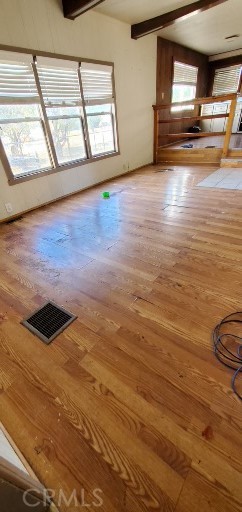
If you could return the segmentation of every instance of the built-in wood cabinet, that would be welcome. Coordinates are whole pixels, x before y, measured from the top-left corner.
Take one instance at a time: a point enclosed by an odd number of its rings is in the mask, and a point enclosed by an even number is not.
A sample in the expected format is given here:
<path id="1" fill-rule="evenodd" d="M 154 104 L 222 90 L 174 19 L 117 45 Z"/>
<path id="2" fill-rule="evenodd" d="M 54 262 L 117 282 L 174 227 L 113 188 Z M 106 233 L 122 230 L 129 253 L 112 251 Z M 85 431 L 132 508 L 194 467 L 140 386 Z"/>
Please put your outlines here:
<path id="1" fill-rule="evenodd" d="M 205 119 L 207 120 L 203 120 L 200 122 L 200 126 L 203 132 L 209 132 L 213 131 L 212 128 L 212 119 Z M 203 105 L 201 108 L 201 115 L 213 115 L 214 104 L 208 104 L 207 105 Z"/>
<path id="2" fill-rule="evenodd" d="M 240 123 L 242 111 L 242 104 L 241 102 L 237 104 L 236 111 L 235 115 L 234 120 L 232 131 L 232 133 L 238 133 L 236 132 L 240 131 Z"/>
<path id="3" fill-rule="evenodd" d="M 221 132 L 226 130 L 228 118 L 218 118 L 216 119 L 212 119 L 202 120 L 200 124 L 202 131 L 207 132 Z M 214 104 L 203 105 L 201 109 L 201 115 L 212 115 L 225 114 L 229 113 L 229 107 L 230 109 L 229 103 L 220 103 Z M 242 109 L 242 103 L 238 102 L 235 115 L 232 131 L 232 133 L 236 133 L 239 131 Z"/>

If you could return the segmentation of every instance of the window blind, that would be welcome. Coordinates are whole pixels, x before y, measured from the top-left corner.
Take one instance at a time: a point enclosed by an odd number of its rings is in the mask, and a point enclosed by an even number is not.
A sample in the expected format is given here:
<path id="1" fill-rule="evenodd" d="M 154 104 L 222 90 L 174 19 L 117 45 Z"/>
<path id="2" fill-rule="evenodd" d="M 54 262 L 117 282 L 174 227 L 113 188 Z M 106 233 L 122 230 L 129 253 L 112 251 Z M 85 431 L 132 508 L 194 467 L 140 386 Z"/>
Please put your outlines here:
<path id="1" fill-rule="evenodd" d="M 33 58 L 31 55 L 25 54 L 0 51 L 0 103 L 34 103 L 39 102 L 39 98 L 32 66 Z"/>
<path id="2" fill-rule="evenodd" d="M 37 57 L 37 70 L 40 82 L 41 89 L 45 105 L 47 106 L 74 105 L 81 105 L 81 100 L 80 85 L 78 75 L 78 62 L 47 58 L 41 57 Z"/>
<path id="3" fill-rule="evenodd" d="M 176 61 L 174 63 L 174 72 L 173 83 L 176 84 L 192 84 L 196 85 L 197 82 L 198 68 L 193 66 L 187 65 L 183 63 Z"/>
<path id="4" fill-rule="evenodd" d="M 112 78 L 113 68 L 114 67 L 110 66 L 88 63 L 81 63 L 81 75 L 83 91 L 84 99 L 86 103 L 102 101 L 104 103 L 108 103 L 112 102 L 114 98 L 113 83 Z"/>
<path id="5" fill-rule="evenodd" d="M 219 95 L 232 93 L 236 93 L 238 91 L 241 69 L 241 64 L 236 66 L 232 66 L 228 68 L 222 68 L 215 71 L 215 75 L 212 95 Z"/>

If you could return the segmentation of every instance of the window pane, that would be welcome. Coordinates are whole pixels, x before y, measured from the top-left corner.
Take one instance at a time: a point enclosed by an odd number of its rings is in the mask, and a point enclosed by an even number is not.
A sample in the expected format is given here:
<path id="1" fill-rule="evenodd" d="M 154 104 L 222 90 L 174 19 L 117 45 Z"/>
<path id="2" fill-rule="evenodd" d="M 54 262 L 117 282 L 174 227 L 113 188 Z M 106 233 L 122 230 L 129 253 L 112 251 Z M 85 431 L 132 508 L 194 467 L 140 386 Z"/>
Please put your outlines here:
<path id="1" fill-rule="evenodd" d="M 47 116 L 50 117 L 54 117 L 58 118 L 64 116 L 80 116 L 81 114 L 80 108 L 78 107 L 48 107 L 47 109 L 46 107 Z"/>
<path id="2" fill-rule="evenodd" d="M 86 158 L 86 154 L 85 145 L 82 126 L 80 118 L 71 118 L 67 119 L 59 119 L 51 120 L 50 123 L 52 133 L 57 156 L 58 162 L 61 164 L 70 162 Z"/>
<path id="3" fill-rule="evenodd" d="M 5 104 L 7 105 L 0 105 L 0 118 L 1 120 L 25 118 L 29 118 L 33 117 L 35 118 L 40 117 L 40 113 L 39 106 L 36 104 L 24 105 L 9 105 Z"/>
<path id="4" fill-rule="evenodd" d="M 196 88 L 195 86 L 185 85 L 173 85 L 172 92 L 172 102 L 175 103 L 173 102 L 187 101 L 195 98 Z"/>
<path id="5" fill-rule="evenodd" d="M 43 130 L 40 122 L 36 121 L 37 122 L 31 122 L 9 123 L 1 125 L 1 132 L 2 142 L 14 176 L 23 175 L 32 172 L 45 169 L 52 167 Z"/>
<path id="6" fill-rule="evenodd" d="M 113 132 L 112 117 L 109 113 L 104 115 L 88 115 L 87 119 L 88 121 L 88 125 L 89 135 L 92 153 L 93 156 L 100 154 L 115 151 L 114 136 Z"/>
<path id="7" fill-rule="evenodd" d="M 196 92 L 196 86 L 184 85 L 173 85 L 172 90 L 172 103 L 179 102 L 187 101 L 195 98 Z M 173 111 L 177 111 L 190 110 L 195 109 L 193 105 L 183 105 L 179 106 L 176 106 L 171 109 Z"/>
<path id="8" fill-rule="evenodd" d="M 86 106 L 86 112 L 87 114 L 96 113 L 96 114 L 104 112 L 111 113 L 112 109 L 112 104 L 99 104 L 101 105 Z"/>

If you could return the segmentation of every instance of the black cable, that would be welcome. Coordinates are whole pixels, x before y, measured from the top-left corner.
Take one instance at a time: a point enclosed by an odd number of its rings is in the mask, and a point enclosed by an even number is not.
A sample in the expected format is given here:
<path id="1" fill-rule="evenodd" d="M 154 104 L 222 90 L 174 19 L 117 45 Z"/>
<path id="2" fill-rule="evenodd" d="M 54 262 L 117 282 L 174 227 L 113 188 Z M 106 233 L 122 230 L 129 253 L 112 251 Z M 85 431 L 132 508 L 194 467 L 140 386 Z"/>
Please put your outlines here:
<path id="1" fill-rule="evenodd" d="M 225 366 L 235 371 L 233 376 L 231 385 L 234 392 L 242 402 L 242 397 L 237 390 L 236 384 L 237 378 L 242 372 L 242 335 L 241 337 L 232 333 L 225 333 L 221 332 L 222 328 L 224 325 L 237 323 L 242 324 L 242 311 L 238 311 L 227 316 L 214 328 L 213 335 L 214 351 L 215 355 L 220 362 Z M 232 338 L 237 347 L 237 351 L 233 352 L 226 347 L 226 341 L 230 338 Z M 237 340 L 241 343 L 239 345 Z"/>

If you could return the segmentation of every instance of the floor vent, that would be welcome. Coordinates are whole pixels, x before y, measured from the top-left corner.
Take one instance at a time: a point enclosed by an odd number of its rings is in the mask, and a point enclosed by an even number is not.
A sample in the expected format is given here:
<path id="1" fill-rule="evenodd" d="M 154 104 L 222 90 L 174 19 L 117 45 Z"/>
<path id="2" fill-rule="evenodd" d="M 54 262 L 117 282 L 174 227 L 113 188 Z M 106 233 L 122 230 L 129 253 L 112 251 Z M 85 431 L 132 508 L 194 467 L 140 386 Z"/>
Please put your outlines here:
<path id="1" fill-rule="evenodd" d="M 40 308 L 33 313 L 28 317 L 20 323 L 41 339 L 44 343 L 49 344 L 68 326 L 74 321 L 77 317 L 54 303 L 50 301 Z"/>

